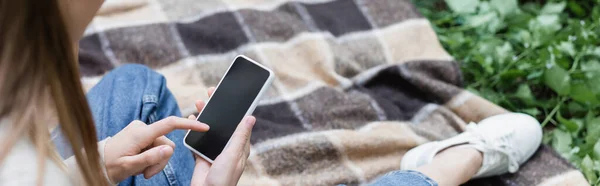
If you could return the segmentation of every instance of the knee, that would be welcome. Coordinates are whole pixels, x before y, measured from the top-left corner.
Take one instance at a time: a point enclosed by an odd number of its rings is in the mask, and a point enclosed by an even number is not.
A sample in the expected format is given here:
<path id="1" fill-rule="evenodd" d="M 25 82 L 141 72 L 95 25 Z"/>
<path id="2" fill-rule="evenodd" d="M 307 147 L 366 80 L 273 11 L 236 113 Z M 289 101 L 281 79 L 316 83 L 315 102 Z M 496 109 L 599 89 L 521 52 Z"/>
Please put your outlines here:
<path id="1" fill-rule="evenodd" d="M 114 78 L 121 79 L 147 79 L 145 80 L 151 79 L 155 79 L 157 78 L 162 80 L 163 76 L 148 67 L 144 65 L 136 64 L 127 64 L 125 65 L 119 66 L 119 67 L 110 72 L 107 76 L 113 76 Z"/>
<path id="2" fill-rule="evenodd" d="M 111 73 L 118 74 L 145 74 L 153 70 L 148 67 L 144 65 L 136 64 L 124 64 L 126 65 L 122 65 L 114 69 Z"/>

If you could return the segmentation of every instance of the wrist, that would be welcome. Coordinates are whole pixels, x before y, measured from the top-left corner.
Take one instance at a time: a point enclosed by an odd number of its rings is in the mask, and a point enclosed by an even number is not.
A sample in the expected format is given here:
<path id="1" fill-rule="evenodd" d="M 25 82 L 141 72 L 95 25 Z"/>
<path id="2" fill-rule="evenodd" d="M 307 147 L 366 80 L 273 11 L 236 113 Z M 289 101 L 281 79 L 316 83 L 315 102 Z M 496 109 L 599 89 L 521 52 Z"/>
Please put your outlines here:
<path id="1" fill-rule="evenodd" d="M 107 163 L 106 158 L 105 160 L 106 150 L 106 145 L 107 147 L 109 142 L 111 138 L 112 137 L 107 137 L 107 138 L 99 142 L 98 144 L 100 159 L 100 163 L 103 170 L 102 170 L 104 174 L 105 178 L 109 183 L 111 185 L 116 185 L 114 171 L 110 171 L 113 170 L 108 167 L 110 167 Z"/>

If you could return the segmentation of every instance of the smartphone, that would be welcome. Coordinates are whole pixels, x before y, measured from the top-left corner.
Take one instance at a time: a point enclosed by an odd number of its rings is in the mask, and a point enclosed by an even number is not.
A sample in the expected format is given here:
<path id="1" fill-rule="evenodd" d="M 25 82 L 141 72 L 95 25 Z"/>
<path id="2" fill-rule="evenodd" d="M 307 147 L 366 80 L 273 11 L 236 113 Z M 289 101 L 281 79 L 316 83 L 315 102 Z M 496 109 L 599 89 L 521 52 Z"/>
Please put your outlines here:
<path id="1" fill-rule="evenodd" d="M 269 88 L 274 78 L 274 74 L 271 70 L 247 57 L 241 55 L 236 57 L 217 86 L 213 94 L 209 99 L 204 108 L 198 115 L 197 120 L 210 126 L 210 130 L 206 132 L 188 131 L 184 139 L 184 145 L 192 151 L 201 157 L 212 163 L 217 156 L 222 152 L 229 141 L 237 126 L 245 116 L 252 114 L 260 98 Z"/>

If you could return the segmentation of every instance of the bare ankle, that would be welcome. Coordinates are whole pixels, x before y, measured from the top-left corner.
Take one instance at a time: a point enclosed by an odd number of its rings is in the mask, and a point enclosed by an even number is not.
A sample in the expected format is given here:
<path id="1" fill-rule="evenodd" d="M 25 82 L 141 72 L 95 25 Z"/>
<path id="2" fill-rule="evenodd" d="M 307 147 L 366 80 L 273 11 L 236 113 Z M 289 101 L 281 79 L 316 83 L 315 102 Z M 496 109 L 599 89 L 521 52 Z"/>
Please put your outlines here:
<path id="1" fill-rule="evenodd" d="M 483 158 L 483 154 L 478 150 L 474 148 L 468 146 L 460 145 L 456 145 L 458 146 L 453 146 L 445 149 L 439 152 L 436 156 L 438 156 L 441 154 L 447 153 L 448 154 L 458 154 L 471 157 L 478 157 L 482 159 Z"/>
<path id="2" fill-rule="evenodd" d="M 464 183 L 471 179 L 479 170 L 481 167 L 483 159 L 482 153 L 474 148 L 458 145 L 440 151 L 434 158 L 430 164 L 417 168 L 417 171 L 420 171 L 434 180 L 441 186 L 450 185 L 459 185 Z M 453 176 L 447 176 L 449 175 L 455 175 Z"/>

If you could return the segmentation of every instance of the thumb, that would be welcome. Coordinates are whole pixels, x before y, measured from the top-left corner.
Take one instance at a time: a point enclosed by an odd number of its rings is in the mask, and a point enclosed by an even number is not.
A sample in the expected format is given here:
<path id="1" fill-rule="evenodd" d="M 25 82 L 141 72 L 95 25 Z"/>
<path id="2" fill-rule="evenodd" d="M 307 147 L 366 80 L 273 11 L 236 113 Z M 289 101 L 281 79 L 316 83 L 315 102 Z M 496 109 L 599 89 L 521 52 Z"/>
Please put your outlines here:
<path id="1" fill-rule="evenodd" d="M 160 163 L 169 159 L 173 153 L 173 148 L 168 145 L 162 145 L 150 149 L 143 152 L 137 155 L 125 157 L 126 158 L 125 162 L 133 168 L 130 170 L 137 170 L 133 173 L 140 173 L 146 168 Z"/>
<path id="2" fill-rule="evenodd" d="M 246 116 L 238 126 L 234 132 L 229 142 L 226 146 L 225 148 L 228 153 L 233 154 L 241 154 L 245 152 L 246 148 L 249 144 L 249 142 L 251 135 L 253 127 L 256 121 L 256 118 L 252 116 Z"/>

